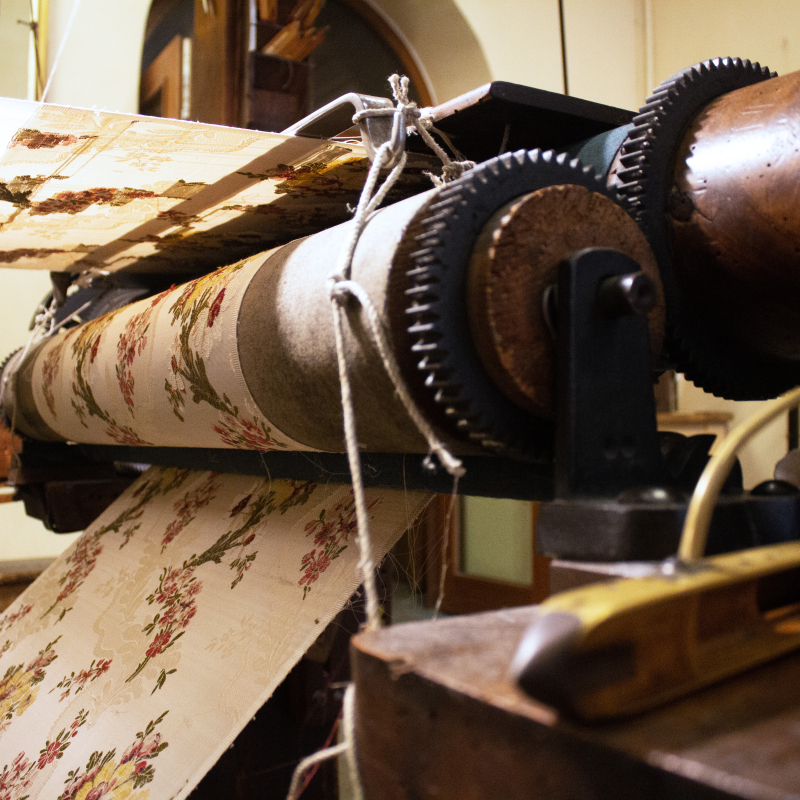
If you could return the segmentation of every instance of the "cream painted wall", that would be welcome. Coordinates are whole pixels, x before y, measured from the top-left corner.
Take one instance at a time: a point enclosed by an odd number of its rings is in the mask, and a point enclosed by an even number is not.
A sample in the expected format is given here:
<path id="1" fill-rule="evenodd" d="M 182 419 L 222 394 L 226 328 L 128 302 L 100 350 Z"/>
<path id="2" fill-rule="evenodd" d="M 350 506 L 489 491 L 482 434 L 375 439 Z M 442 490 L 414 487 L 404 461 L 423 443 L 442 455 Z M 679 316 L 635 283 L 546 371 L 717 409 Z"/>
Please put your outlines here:
<path id="1" fill-rule="evenodd" d="M 458 0 L 454 1 L 473 30 L 483 50 L 493 80 L 505 80 L 557 92 L 563 92 L 563 78 L 558 0 Z"/>
<path id="2" fill-rule="evenodd" d="M 645 17 L 643 0 L 564 0 L 564 19 L 569 93 L 573 96 L 622 108 L 637 109 L 643 104 L 647 92 L 646 79 Z"/>
<path id="3" fill-rule="evenodd" d="M 389 24 L 407 46 L 425 75 L 434 104 L 444 102 L 491 80 L 489 67 L 474 31 L 452 0 L 432 2 L 428 0 L 366 0 Z"/>
<path id="4" fill-rule="evenodd" d="M 151 0 L 81 0 L 73 25 L 70 30 L 47 98 L 48 102 L 133 113 L 138 112 L 139 76 L 145 26 Z M 51 66 L 62 40 L 75 0 L 49 0 L 48 57 Z"/>
<path id="5" fill-rule="evenodd" d="M 436 103 L 444 102 L 492 80 L 505 80 L 560 92 L 563 88 L 559 25 L 558 0 L 395 0 L 369 0 L 370 4 L 389 21 L 416 57 L 427 77 Z"/>
<path id="6" fill-rule="evenodd" d="M 709 58 L 723 56 L 736 56 L 756 61 L 782 74 L 800 69 L 800 2 L 792 0 L 652 0 L 654 39 L 653 63 L 656 77 L 659 82 L 682 68 Z"/>
<path id="7" fill-rule="evenodd" d="M 4 0 L 0 5 L 0 97 L 10 97 L 24 99 L 28 98 L 29 84 L 29 76 L 28 72 L 31 37 L 30 27 L 17 23 L 19 19 L 26 21 L 30 19 L 30 0 Z"/>

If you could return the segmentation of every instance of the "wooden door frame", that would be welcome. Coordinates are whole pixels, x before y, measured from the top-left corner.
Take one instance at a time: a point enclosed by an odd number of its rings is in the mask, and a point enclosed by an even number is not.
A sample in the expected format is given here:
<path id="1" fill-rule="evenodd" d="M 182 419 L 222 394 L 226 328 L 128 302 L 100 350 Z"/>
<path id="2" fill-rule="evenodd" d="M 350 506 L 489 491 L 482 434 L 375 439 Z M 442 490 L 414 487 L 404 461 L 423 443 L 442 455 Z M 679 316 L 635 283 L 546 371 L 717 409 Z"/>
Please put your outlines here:
<path id="1" fill-rule="evenodd" d="M 437 495 L 426 510 L 420 526 L 425 548 L 426 605 L 434 607 L 439 593 L 443 551 L 446 552 L 447 569 L 445 574 L 444 593 L 441 608 L 442 613 L 451 614 L 473 613 L 507 607 L 534 604 L 543 601 L 549 594 L 549 559 L 534 552 L 532 566 L 532 583 L 528 585 L 463 573 L 460 569 L 460 526 L 458 497 L 455 503 L 455 514 L 451 511 L 454 499 L 449 495 Z M 533 544 L 535 544 L 535 527 L 540 503 L 533 503 L 531 534 Z"/>

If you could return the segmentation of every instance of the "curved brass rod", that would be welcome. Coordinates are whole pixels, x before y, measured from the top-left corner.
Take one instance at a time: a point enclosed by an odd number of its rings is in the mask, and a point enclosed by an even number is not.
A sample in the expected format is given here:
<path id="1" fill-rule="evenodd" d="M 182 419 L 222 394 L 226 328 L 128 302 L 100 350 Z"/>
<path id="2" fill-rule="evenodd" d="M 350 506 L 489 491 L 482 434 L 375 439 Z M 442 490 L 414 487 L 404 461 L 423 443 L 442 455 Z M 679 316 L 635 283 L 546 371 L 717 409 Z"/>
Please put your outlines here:
<path id="1" fill-rule="evenodd" d="M 721 445 L 709 461 L 698 482 L 690 503 L 682 532 L 678 553 L 679 560 L 684 561 L 696 560 L 703 557 L 705 551 L 711 519 L 719 493 L 734 463 L 740 448 L 768 423 L 785 411 L 800 404 L 800 386 L 771 401 L 760 413 L 737 427 L 721 441 Z"/>

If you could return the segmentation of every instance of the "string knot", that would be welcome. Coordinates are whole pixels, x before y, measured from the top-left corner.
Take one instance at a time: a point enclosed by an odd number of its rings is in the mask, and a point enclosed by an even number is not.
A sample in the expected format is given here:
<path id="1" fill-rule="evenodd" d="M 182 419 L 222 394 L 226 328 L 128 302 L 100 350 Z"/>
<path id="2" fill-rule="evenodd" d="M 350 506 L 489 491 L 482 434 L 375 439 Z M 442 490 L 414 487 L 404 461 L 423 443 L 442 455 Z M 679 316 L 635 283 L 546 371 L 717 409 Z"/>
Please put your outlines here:
<path id="1" fill-rule="evenodd" d="M 354 295 L 350 287 L 350 282 L 340 275 L 331 277 L 328 281 L 328 289 L 330 298 L 335 301 L 341 306 L 345 306 L 349 302 L 354 301 L 358 303 L 358 297 Z"/>

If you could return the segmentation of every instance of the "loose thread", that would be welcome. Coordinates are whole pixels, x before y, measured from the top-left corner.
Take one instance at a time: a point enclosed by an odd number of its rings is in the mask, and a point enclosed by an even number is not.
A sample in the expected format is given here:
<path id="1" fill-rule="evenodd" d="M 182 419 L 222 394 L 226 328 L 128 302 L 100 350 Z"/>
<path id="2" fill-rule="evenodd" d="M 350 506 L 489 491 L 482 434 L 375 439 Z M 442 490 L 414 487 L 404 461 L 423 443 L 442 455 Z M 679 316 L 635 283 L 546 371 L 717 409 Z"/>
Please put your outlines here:
<path id="1" fill-rule="evenodd" d="M 450 538 L 451 522 L 456 508 L 458 489 L 458 481 L 460 476 L 456 475 L 454 478 L 453 487 L 450 500 L 444 522 L 444 530 L 441 553 L 441 562 L 438 593 L 434 608 L 433 619 L 438 618 L 444 598 L 445 594 L 446 579 L 448 570 L 448 551 Z"/>
<path id="2" fill-rule="evenodd" d="M 334 746 L 316 752 L 303 759 L 298 765 L 294 772 L 287 797 L 287 800 L 297 800 L 301 793 L 302 789 L 302 782 L 306 773 L 317 764 L 333 758 L 345 753 L 350 745 L 346 741 Z"/>
<path id="3" fill-rule="evenodd" d="M 305 789 L 305 777 L 308 772 L 320 763 L 337 757 L 344 754 L 346 757 L 350 782 L 353 794 L 353 800 L 363 800 L 364 795 L 355 755 L 354 743 L 355 735 L 355 688 L 353 684 L 349 684 L 344 692 L 342 725 L 344 741 L 338 744 L 316 752 L 303 759 L 298 765 L 294 771 L 287 796 L 287 800 L 297 800 Z"/>
<path id="4" fill-rule="evenodd" d="M 363 787 L 357 762 L 355 744 L 355 684 L 351 684 L 346 688 L 343 704 L 343 726 L 345 741 L 348 747 L 345 753 L 352 792 L 353 800 L 363 800 L 364 796 Z"/>

